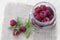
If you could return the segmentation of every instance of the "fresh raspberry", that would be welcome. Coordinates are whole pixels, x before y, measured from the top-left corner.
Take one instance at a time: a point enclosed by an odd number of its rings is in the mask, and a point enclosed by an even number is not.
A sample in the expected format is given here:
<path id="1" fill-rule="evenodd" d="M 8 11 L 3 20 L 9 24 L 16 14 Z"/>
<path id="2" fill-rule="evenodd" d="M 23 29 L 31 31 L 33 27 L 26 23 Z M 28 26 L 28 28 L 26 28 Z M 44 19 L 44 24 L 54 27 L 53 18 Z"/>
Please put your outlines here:
<path id="1" fill-rule="evenodd" d="M 11 20 L 10 23 L 11 27 L 12 26 L 16 25 L 16 21 L 15 20 Z"/>
<path id="2" fill-rule="evenodd" d="M 42 21 L 42 22 L 46 22 L 50 20 L 48 17 L 45 17 Z"/>
<path id="3" fill-rule="evenodd" d="M 41 9 L 40 8 L 38 5 L 35 9 L 35 12 L 39 13 Z"/>
<path id="4" fill-rule="evenodd" d="M 26 28 L 27 27 L 24 26 L 20 27 L 20 31 L 23 32 L 27 31 L 26 30 Z"/>
<path id="5" fill-rule="evenodd" d="M 53 17 L 53 16 L 52 14 L 50 17 L 50 21 Z"/>
<path id="6" fill-rule="evenodd" d="M 50 11 L 48 10 L 46 10 L 47 16 L 48 17 L 50 17 L 52 15 Z"/>
<path id="7" fill-rule="evenodd" d="M 43 11 L 47 10 L 46 9 L 46 6 L 44 5 L 40 5 L 40 9 Z"/>
<path id="8" fill-rule="evenodd" d="M 38 14 L 35 18 L 38 20 L 40 20 L 40 16 Z"/>
<path id="9" fill-rule="evenodd" d="M 35 24 L 34 19 L 31 19 L 33 26 Z"/>
<path id="10" fill-rule="evenodd" d="M 16 36 L 18 36 L 20 32 L 18 31 L 16 30 L 18 29 L 14 29 L 13 31 L 13 35 Z"/>
<path id="11" fill-rule="evenodd" d="M 35 12 L 34 15 L 35 16 L 37 16 L 39 14 Z"/>
<path id="12" fill-rule="evenodd" d="M 42 18 L 46 17 L 47 13 L 45 11 L 41 11 L 40 14 L 41 19 Z"/>
<path id="13" fill-rule="evenodd" d="M 52 9 L 53 8 L 47 7 L 47 10 L 49 10 L 51 14 L 55 15 L 52 13 L 54 13 Z"/>

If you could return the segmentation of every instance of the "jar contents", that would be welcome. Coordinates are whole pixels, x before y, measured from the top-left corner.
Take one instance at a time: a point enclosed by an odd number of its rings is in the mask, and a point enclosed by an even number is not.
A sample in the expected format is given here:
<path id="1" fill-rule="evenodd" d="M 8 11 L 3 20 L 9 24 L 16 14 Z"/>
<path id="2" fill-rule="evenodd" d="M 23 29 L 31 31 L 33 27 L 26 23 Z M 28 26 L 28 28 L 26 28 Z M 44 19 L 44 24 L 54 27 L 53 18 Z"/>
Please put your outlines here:
<path id="1" fill-rule="evenodd" d="M 49 3 L 45 2 L 40 2 L 42 3 L 38 3 L 34 6 L 32 14 L 32 23 L 33 25 L 37 25 L 39 27 L 46 27 L 49 26 L 47 27 L 54 25 L 56 21 L 55 9 L 54 6 Z"/>
<path id="2" fill-rule="evenodd" d="M 41 22 L 47 22 L 51 20 L 52 20 L 53 16 L 54 18 L 54 13 L 52 9 L 53 8 L 48 7 L 45 5 L 39 5 L 41 6 L 37 6 L 34 10 L 34 13 L 33 14 L 36 19 Z"/>

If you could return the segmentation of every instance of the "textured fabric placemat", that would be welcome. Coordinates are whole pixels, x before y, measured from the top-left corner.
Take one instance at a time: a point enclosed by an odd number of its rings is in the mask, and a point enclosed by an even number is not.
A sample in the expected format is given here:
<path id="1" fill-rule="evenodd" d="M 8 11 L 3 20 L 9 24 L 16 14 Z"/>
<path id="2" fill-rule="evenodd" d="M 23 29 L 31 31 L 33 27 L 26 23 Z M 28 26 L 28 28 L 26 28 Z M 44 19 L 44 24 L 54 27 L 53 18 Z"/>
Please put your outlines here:
<path id="1" fill-rule="evenodd" d="M 33 6 L 25 4 L 15 3 L 10 3 L 6 6 L 5 11 L 4 20 L 3 24 L 2 35 L 2 40 L 52 40 L 56 40 L 56 28 L 50 29 L 51 30 L 47 29 L 42 29 L 38 30 L 39 31 L 41 32 L 37 32 L 37 29 L 36 31 L 32 32 L 29 38 L 27 39 L 26 38 L 24 34 L 23 33 L 18 36 L 19 37 L 15 37 L 12 35 L 12 31 L 8 30 L 9 25 L 10 27 L 9 23 L 10 19 L 18 17 L 28 18 L 29 14 L 30 13 Z"/>

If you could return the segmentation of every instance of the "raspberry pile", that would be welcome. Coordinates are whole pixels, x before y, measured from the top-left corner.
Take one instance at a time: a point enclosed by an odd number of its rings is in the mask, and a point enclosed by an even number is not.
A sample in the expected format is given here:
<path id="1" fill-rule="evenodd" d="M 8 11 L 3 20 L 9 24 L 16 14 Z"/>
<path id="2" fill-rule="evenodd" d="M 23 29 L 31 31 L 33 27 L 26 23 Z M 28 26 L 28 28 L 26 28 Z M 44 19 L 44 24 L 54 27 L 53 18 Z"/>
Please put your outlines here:
<path id="1" fill-rule="evenodd" d="M 54 13 L 51 7 L 45 5 L 41 5 L 36 7 L 35 7 L 33 15 L 34 15 L 35 19 L 36 19 L 41 22 L 47 22 L 51 20 L 52 20 L 53 16 L 54 18 Z"/>

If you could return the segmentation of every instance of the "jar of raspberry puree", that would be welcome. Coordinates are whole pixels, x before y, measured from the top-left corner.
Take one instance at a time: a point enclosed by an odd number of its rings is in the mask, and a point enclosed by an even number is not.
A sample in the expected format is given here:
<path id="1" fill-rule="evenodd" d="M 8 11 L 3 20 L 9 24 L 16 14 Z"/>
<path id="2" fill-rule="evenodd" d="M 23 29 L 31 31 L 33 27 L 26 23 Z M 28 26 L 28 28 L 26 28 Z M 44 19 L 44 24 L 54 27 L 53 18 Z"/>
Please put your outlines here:
<path id="1" fill-rule="evenodd" d="M 40 28 L 51 28 L 55 26 L 56 24 L 56 12 L 55 7 L 51 4 L 47 2 L 40 2 L 38 3 L 33 7 L 32 12 L 32 16 L 31 20 L 33 25 Z"/>

